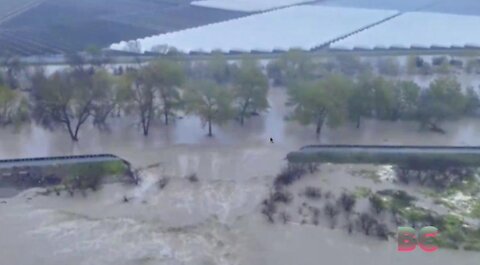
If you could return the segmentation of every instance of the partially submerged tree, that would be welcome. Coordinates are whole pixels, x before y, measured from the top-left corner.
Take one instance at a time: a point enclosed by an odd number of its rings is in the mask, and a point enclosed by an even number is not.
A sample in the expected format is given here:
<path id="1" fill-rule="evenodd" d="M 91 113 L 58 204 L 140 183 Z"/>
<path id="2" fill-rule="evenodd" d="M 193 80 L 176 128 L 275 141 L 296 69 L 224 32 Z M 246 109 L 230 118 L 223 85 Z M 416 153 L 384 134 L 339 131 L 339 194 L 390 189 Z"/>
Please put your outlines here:
<path id="1" fill-rule="evenodd" d="M 433 70 L 437 73 L 440 74 L 448 74 L 452 72 L 452 68 L 449 63 L 447 59 L 445 58 L 437 65 L 435 65 Z"/>
<path id="2" fill-rule="evenodd" d="M 427 75 L 433 74 L 433 70 L 431 65 L 421 57 L 412 55 L 408 57 L 407 62 L 407 72 L 412 75 L 416 74 Z"/>
<path id="3" fill-rule="evenodd" d="M 359 74 L 364 74 L 370 72 L 371 72 L 371 67 L 368 63 L 362 62 L 362 61 L 359 57 L 353 56 L 349 54 L 343 54 L 335 56 L 335 60 L 336 64 L 337 64 L 338 72 L 345 75 L 351 76 Z"/>
<path id="4" fill-rule="evenodd" d="M 394 108 L 393 119 L 399 119 L 406 120 L 413 119 L 418 112 L 419 104 L 420 92 L 421 88 L 414 82 L 410 81 L 400 81 L 395 83 L 394 94 L 394 98 L 395 100 L 393 108 Z"/>
<path id="5" fill-rule="evenodd" d="M 232 81 L 234 73 L 234 69 L 227 61 L 224 55 L 218 51 L 214 51 L 211 58 L 207 63 L 205 67 L 206 67 L 206 78 L 212 78 L 216 83 L 224 85 Z"/>
<path id="6" fill-rule="evenodd" d="M 5 82 L 4 80 L 5 84 L 6 85 L 12 89 L 15 89 L 19 87 L 19 79 L 21 74 L 24 69 L 24 66 L 18 57 L 9 55 L 2 61 L 1 67 L 5 68 L 5 78 L 4 76 Z"/>
<path id="7" fill-rule="evenodd" d="M 478 114 L 478 111 L 480 107 L 480 99 L 477 92 L 472 88 L 474 87 L 468 87 L 466 91 L 466 99 L 465 114 L 468 115 L 474 115 Z"/>
<path id="8" fill-rule="evenodd" d="M 171 60 L 158 60 L 150 64 L 143 69 L 145 81 L 145 85 L 158 91 L 158 98 L 160 105 L 161 103 L 160 110 L 164 118 L 164 122 L 167 126 L 169 123 L 170 117 L 175 115 L 174 111 L 181 106 L 181 99 L 179 91 L 179 88 L 182 84 L 184 80 L 184 74 L 181 65 Z"/>
<path id="9" fill-rule="evenodd" d="M 275 85 L 284 86 L 290 86 L 294 83 L 300 80 L 308 80 L 314 77 L 315 71 L 315 66 L 312 60 L 310 55 L 304 51 L 297 49 L 292 49 L 287 52 L 281 55 L 279 59 L 270 62 L 267 67 L 267 71 L 269 78 L 273 79 Z"/>
<path id="10" fill-rule="evenodd" d="M 378 72 L 383 75 L 394 76 L 396 76 L 400 74 L 400 66 L 398 60 L 395 58 L 390 57 L 386 58 L 382 58 L 378 60 L 377 64 Z"/>
<path id="11" fill-rule="evenodd" d="M 430 87 L 420 96 L 420 104 L 418 118 L 422 126 L 426 126 L 433 131 L 443 132 L 443 130 L 439 127 L 441 122 L 451 119 L 455 119 L 464 114 L 467 102 L 464 94 L 462 93 L 460 84 L 455 78 L 438 78 L 430 84 Z"/>
<path id="12" fill-rule="evenodd" d="M 372 82 L 374 97 L 374 106 L 373 110 L 375 117 L 381 120 L 395 120 L 395 111 L 394 107 L 396 100 L 394 90 L 394 83 L 385 79 L 381 77 L 373 78 Z"/>
<path id="13" fill-rule="evenodd" d="M 18 125 L 22 122 L 29 120 L 28 105 L 27 100 L 18 92 L 0 84 L 0 126 L 10 125 L 11 124 Z"/>
<path id="14" fill-rule="evenodd" d="M 293 106 L 294 110 L 291 114 L 290 118 L 306 125 L 311 124 L 315 124 L 317 138 L 320 138 L 321 130 L 325 122 L 332 127 L 340 125 L 347 118 L 347 108 L 348 96 L 352 85 L 349 79 L 339 75 L 331 75 L 318 82 L 305 82 L 289 87 L 288 93 L 290 97 L 286 105 Z"/>
<path id="15" fill-rule="evenodd" d="M 212 123 L 221 124 L 232 118 L 233 111 L 232 108 L 232 100 L 233 98 L 229 90 L 211 81 L 203 80 L 195 80 L 188 88 L 185 92 L 184 98 L 186 103 L 186 107 L 187 113 L 193 113 L 197 115 L 201 118 L 203 125 L 208 125 L 208 136 L 213 137 L 212 127 Z"/>
<path id="16" fill-rule="evenodd" d="M 40 71 L 34 74 L 32 93 L 34 106 L 33 111 L 34 119 L 40 124 L 48 128 L 52 128 L 61 126 L 67 130 L 70 136 L 73 141 L 78 141 L 78 135 L 81 127 L 93 113 L 94 100 L 99 96 L 102 88 L 94 85 L 93 76 L 85 71 L 69 71 L 58 72 L 47 78 L 44 73 Z"/>
<path id="17" fill-rule="evenodd" d="M 348 104 L 349 118 L 356 124 L 356 128 L 360 128 L 361 124 L 361 119 L 366 117 L 370 117 L 373 113 L 375 94 L 370 76 L 362 75 L 356 83 L 353 88 L 348 100 Z"/>
<path id="18" fill-rule="evenodd" d="M 282 66 L 280 61 L 278 60 L 271 60 L 267 65 L 267 74 L 268 78 L 272 80 L 273 84 L 273 86 L 279 86 L 283 85 L 284 80 L 283 79 Z"/>
<path id="19" fill-rule="evenodd" d="M 411 119 L 415 118 L 418 111 L 419 102 L 420 88 L 416 83 L 409 81 L 403 81 L 393 82 L 381 77 L 377 77 L 370 75 L 361 75 L 354 87 L 349 99 L 349 116 L 351 120 L 356 122 L 357 129 L 361 123 L 361 118 L 366 117 L 374 117 L 381 120 L 388 120 Z"/>
<path id="20" fill-rule="evenodd" d="M 254 114 L 265 110 L 269 107 L 267 98 L 268 88 L 268 80 L 262 72 L 256 61 L 248 59 L 244 59 L 235 77 L 234 92 L 236 106 L 239 118 L 240 124 L 244 125 L 244 120 Z"/>
<path id="21" fill-rule="evenodd" d="M 154 87 L 146 84 L 144 75 L 142 71 L 135 69 L 122 76 L 122 80 L 123 84 L 121 88 L 124 99 L 129 99 L 126 104 L 122 104 L 122 108 L 127 112 L 133 112 L 139 115 L 140 121 L 139 121 L 142 128 L 143 136 L 148 136 L 150 127 L 152 121 L 156 115 L 157 111 L 155 101 L 157 91 Z"/>
<path id="22" fill-rule="evenodd" d="M 97 96 L 94 100 L 92 105 L 93 124 L 99 126 L 105 126 L 107 118 L 111 115 L 114 110 L 118 105 L 120 101 L 120 90 L 115 79 L 109 73 L 104 70 L 101 70 L 96 72 L 92 78 L 92 85 L 98 92 Z"/>

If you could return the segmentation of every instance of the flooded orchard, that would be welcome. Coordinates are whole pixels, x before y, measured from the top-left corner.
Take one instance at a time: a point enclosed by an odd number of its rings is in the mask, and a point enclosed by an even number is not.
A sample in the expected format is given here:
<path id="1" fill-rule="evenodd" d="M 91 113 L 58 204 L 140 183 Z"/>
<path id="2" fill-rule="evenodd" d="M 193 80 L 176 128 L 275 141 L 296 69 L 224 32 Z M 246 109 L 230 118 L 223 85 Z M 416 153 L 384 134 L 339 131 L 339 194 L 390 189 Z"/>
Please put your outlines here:
<path id="1" fill-rule="evenodd" d="M 285 224 L 269 224 L 261 213 L 261 202 L 269 195 L 274 177 L 286 164 L 286 154 L 305 145 L 315 143 L 314 129 L 283 120 L 288 111 L 284 105 L 286 98 L 284 90 L 274 88 L 269 91 L 270 110 L 264 115 L 255 117 L 242 127 L 233 122 L 214 128 L 215 138 L 208 138 L 198 118 L 189 116 L 176 120 L 174 127 L 154 126 L 149 137 L 143 137 L 133 122 L 121 119 L 110 121 L 111 132 L 90 128 L 81 131 L 79 143 L 73 143 L 62 130 L 48 131 L 33 125 L 15 130 L 1 128 L 0 157 L 7 158 L 99 153 L 110 153 L 120 156 L 139 168 L 159 162 L 159 167 L 144 171 L 142 184 L 134 187 L 117 184 L 106 184 L 100 191 L 83 196 L 71 197 L 65 194 L 45 196 L 37 194 L 40 188 L 24 191 L 12 198 L 2 198 L 0 206 L 0 258 L 4 264 L 83 264 L 87 265 L 102 264 L 206 264 L 249 264 L 253 265 L 294 264 L 413 264 L 476 264 L 480 258 L 480 253 L 441 249 L 434 253 L 415 252 L 409 253 L 397 253 L 395 240 L 391 238 L 386 242 L 357 233 L 350 235 L 342 228 L 331 229 L 327 226 L 302 225 L 295 220 Z M 419 131 L 418 123 L 366 121 L 359 130 L 353 125 L 345 125 L 337 129 L 324 129 L 320 143 L 354 144 L 471 145 L 480 145 L 480 121 L 473 119 L 465 119 L 445 124 L 446 135 Z M 337 166 L 336 171 L 323 164 L 319 171 L 307 180 L 323 187 L 354 189 L 357 185 L 375 189 L 375 182 L 352 175 L 348 166 Z M 194 172 L 199 181 L 186 178 Z M 159 181 L 166 178 L 168 182 L 160 187 Z"/>

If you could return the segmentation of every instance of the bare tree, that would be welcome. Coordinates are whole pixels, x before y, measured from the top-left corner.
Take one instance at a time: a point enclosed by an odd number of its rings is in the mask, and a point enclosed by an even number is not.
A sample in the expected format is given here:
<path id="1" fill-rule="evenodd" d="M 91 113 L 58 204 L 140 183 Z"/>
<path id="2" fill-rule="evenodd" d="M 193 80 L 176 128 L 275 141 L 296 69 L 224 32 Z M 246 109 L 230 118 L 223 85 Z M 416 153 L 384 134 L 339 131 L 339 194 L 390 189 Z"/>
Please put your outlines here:
<path id="1" fill-rule="evenodd" d="M 381 224 L 377 224 L 375 227 L 376 229 L 376 233 L 379 238 L 383 240 L 388 240 L 389 231 L 386 225 L 382 223 Z"/>
<path id="2" fill-rule="evenodd" d="M 339 200 L 339 202 L 342 206 L 342 207 L 347 213 L 351 213 L 356 203 L 356 200 L 353 194 L 348 194 L 344 192 L 341 196 Z"/>
<path id="3" fill-rule="evenodd" d="M 371 233 L 371 229 L 377 224 L 376 220 L 367 213 L 363 213 L 359 216 L 358 220 L 358 224 L 360 228 L 365 234 L 365 235 L 369 235 Z"/>
<path id="4" fill-rule="evenodd" d="M 322 196 L 321 189 L 316 187 L 306 187 L 305 191 L 304 193 L 306 197 L 310 199 L 315 200 L 321 199 Z"/>
<path id="5" fill-rule="evenodd" d="M 325 214 L 329 217 L 331 223 L 331 227 L 332 229 L 335 227 L 336 223 L 336 218 L 339 213 L 339 211 L 337 207 L 333 204 L 329 202 L 325 204 L 324 209 Z"/>

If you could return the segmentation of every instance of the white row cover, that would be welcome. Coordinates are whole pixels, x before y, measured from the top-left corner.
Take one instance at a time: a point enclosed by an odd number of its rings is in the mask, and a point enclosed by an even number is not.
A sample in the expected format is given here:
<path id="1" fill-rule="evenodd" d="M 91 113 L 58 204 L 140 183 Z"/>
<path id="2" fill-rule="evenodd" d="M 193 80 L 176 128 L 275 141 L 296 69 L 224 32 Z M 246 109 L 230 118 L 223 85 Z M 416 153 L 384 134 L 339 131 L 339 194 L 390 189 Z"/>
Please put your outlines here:
<path id="1" fill-rule="evenodd" d="M 194 1 L 190 4 L 198 6 L 214 8 L 228 10 L 240 11 L 249 12 L 254 12 L 268 10 L 281 7 L 297 4 L 307 2 L 312 0 L 203 0 L 199 1 Z"/>
<path id="2" fill-rule="evenodd" d="M 480 46 L 480 17 L 476 16 L 458 15 L 435 13 L 415 12 L 406 13 L 369 29 L 341 40 L 330 45 L 331 48 L 344 49 L 363 48 L 367 49 L 380 48 L 397 48 L 395 47 L 408 48 L 453 47 L 476 46 Z"/>
<path id="3" fill-rule="evenodd" d="M 210 52 L 214 50 L 231 51 L 250 51 L 254 50 L 269 51 L 276 49 L 286 50 L 293 48 L 310 49 L 327 43 L 335 39 L 382 20 L 397 13 L 397 11 L 333 7 L 314 5 L 301 5 L 259 14 L 185 30 L 138 39 L 142 52 L 151 51 L 153 47 L 166 46 L 174 47 L 183 52 L 199 51 Z M 128 43 L 124 41 L 110 46 L 111 49 L 124 50 Z"/>

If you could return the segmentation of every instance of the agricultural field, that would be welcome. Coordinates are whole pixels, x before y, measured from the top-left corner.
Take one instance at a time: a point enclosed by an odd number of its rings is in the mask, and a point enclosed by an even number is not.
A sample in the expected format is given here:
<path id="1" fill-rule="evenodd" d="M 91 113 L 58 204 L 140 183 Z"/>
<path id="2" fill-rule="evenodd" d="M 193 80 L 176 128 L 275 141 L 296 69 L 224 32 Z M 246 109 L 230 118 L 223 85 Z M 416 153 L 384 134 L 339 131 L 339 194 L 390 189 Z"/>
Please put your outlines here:
<path id="1" fill-rule="evenodd" d="M 132 0 L 85 0 L 81 1 L 67 0 L 49 0 L 7 21 L 0 26 L 0 51 L 5 54 L 11 54 L 24 56 L 50 54 L 83 50 L 90 46 L 105 47 L 112 43 L 127 39 L 131 39 L 193 27 L 230 19 L 249 14 L 244 12 L 238 12 L 192 6 L 188 0 L 142 0 L 138 1 Z"/>
<path id="2" fill-rule="evenodd" d="M 396 47 L 410 48 L 416 46 L 428 48 L 432 46 L 447 47 L 457 46 L 462 47 L 470 45 L 473 46 L 480 46 L 480 38 L 476 33 L 476 27 L 480 22 L 480 17 L 476 16 L 445 14 L 421 12 L 408 12 L 367 30 L 351 36 L 331 45 L 335 48 L 343 48 L 350 49 L 358 47 L 371 49 L 377 47 L 391 48 Z"/>
<path id="3" fill-rule="evenodd" d="M 41 0 L 0 0 L 0 24 L 7 18 L 12 15 L 19 11 L 29 7 L 38 2 L 41 2 Z"/>
<path id="4" fill-rule="evenodd" d="M 265 0 L 261 1 L 255 0 L 201 0 L 192 2 L 192 5 L 207 7 L 229 10 L 242 11 L 248 12 L 263 11 L 282 7 L 294 5 L 307 2 L 313 2 L 310 0 Z"/>
<path id="5" fill-rule="evenodd" d="M 388 9 L 393 9 L 405 12 L 421 11 L 426 12 L 443 13 L 465 15 L 480 15 L 480 2 L 476 0 L 458 0 L 454 1 L 450 0 L 405 0 L 401 1 L 395 0 L 328 0 L 319 2 L 319 4 L 324 5 L 351 7 L 365 8 Z"/>
<path id="6" fill-rule="evenodd" d="M 301 5 L 241 18 L 219 23 L 191 29 L 144 38 L 138 40 L 143 51 L 149 51 L 159 45 L 165 45 L 174 47 L 184 52 L 197 51 L 209 52 L 218 49 L 226 52 L 235 50 L 248 51 L 256 50 L 269 51 L 280 49 L 301 48 L 306 50 L 324 45 L 336 39 L 354 32 L 395 15 L 397 11 L 385 10 L 327 7 L 312 5 Z M 122 49 L 126 47 L 126 42 L 111 45 L 112 49 Z"/>

